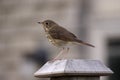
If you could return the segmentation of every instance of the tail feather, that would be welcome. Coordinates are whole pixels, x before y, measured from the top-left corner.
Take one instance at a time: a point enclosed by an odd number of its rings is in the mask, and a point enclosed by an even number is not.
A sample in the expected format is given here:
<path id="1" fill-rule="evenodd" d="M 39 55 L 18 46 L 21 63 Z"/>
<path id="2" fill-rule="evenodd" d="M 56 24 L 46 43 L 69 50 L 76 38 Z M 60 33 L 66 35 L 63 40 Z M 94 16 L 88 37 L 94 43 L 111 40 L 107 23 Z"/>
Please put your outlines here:
<path id="1" fill-rule="evenodd" d="M 82 44 L 92 47 L 96 47 L 94 45 L 87 43 L 77 39 L 76 41 L 81 44 Z"/>

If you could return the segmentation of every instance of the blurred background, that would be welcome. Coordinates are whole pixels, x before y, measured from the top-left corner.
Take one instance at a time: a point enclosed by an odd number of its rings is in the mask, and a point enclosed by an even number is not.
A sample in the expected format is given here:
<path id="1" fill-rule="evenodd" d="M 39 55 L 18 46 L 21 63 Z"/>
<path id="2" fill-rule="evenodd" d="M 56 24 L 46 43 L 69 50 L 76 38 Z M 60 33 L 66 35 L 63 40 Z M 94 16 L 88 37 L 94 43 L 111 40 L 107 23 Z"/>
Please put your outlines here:
<path id="1" fill-rule="evenodd" d="M 71 47 L 70 51 L 66 58 L 69 59 L 95 59 L 99 60 L 106 65 L 111 68 L 114 72 L 114 74 L 108 77 L 102 77 L 101 80 L 119 80 L 120 78 L 120 23 L 120 0 L 0 0 L 0 80 L 36 80 L 39 78 L 35 78 L 33 74 L 45 63 L 49 60 L 56 56 L 57 54 L 60 50 L 49 43 L 45 36 L 44 30 L 43 30 L 42 26 L 36 23 L 39 21 L 43 21 L 47 19 L 48 19 L 52 20 L 56 22 L 60 25 L 66 28 L 70 31 L 76 34 L 80 39 L 95 45 L 96 47 L 97 48 L 92 48 L 85 46 L 75 46 Z M 38 79 L 41 80 L 47 80 L 45 79 Z"/>

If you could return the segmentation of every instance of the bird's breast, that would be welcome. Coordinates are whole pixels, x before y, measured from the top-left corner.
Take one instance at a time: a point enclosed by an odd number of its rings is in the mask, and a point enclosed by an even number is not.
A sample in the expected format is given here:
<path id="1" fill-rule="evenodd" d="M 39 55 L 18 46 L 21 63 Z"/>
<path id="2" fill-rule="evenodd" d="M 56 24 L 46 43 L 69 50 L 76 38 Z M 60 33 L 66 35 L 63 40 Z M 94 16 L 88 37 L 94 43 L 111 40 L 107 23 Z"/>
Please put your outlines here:
<path id="1" fill-rule="evenodd" d="M 52 38 L 50 34 L 49 36 L 49 33 L 46 32 L 46 37 L 47 37 L 49 42 L 51 42 L 54 46 L 61 47 L 66 45 L 68 43 L 62 40 Z"/>

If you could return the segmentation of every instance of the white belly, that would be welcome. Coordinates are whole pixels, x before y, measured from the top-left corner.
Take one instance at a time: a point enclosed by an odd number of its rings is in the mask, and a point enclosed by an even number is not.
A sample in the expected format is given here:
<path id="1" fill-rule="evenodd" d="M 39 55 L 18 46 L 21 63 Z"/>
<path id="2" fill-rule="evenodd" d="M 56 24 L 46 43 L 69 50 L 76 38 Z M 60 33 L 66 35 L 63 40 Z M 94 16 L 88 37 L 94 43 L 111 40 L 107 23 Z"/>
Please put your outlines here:
<path id="1" fill-rule="evenodd" d="M 53 39 L 50 35 L 46 35 L 49 41 L 50 42 L 54 45 L 58 47 L 62 47 L 66 45 L 67 43 L 67 42 L 57 39 Z"/>

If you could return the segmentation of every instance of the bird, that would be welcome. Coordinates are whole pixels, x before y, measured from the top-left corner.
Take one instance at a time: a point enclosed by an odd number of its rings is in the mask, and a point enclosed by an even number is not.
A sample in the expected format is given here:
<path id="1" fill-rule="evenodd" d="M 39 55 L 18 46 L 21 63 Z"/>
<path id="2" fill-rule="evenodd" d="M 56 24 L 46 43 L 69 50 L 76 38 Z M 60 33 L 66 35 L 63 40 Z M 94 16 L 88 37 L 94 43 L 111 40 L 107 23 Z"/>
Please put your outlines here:
<path id="1" fill-rule="evenodd" d="M 38 24 L 42 24 L 43 27 L 45 32 L 48 39 L 53 45 L 57 47 L 62 48 L 62 50 L 60 52 L 53 60 L 55 60 L 61 55 L 64 53 L 68 53 L 69 49 L 69 47 L 66 48 L 67 45 L 70 44 L 75 44 L 82 45 L 80 44 L 92 47 L 96 47 L 94 45 L 90 44 L 79 39 L 78 39 L 76 35 L 66 29 L 55 22 L 51 20 L 46 20 L 42 22 L 38 22 Z"/>

